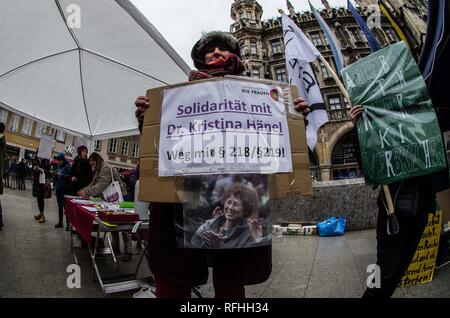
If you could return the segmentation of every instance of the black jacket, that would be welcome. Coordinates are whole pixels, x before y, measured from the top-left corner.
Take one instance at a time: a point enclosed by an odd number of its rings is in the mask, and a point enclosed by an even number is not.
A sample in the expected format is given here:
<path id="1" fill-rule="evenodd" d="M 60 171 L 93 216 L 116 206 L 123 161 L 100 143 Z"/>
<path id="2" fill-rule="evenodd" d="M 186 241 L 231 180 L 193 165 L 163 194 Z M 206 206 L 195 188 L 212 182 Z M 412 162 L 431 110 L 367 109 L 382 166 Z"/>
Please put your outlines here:
<path id="1" fill-rule="evenodd" d="M 76 195 L 77 192 L 91 183 L 93 176 L 92 169 L 89 163 L 89 159 L 82 159 L 77 156 L 74 160 L 73 164 L 70 171 L 70 176 L 78 179 L 72 183 L 71 187 L 71 191 L 72 195 Z"/>

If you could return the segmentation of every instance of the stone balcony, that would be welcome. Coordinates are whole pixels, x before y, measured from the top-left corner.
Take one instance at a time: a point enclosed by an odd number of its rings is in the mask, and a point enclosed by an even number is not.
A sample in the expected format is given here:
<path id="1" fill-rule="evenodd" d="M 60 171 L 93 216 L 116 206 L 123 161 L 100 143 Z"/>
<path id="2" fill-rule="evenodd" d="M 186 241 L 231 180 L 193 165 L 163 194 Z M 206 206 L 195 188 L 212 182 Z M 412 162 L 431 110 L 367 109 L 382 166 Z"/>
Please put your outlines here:
<path id="1" fill-rule="evenodd" d="M 350 109 L 348 108 L 346 109 L 340 109 L 332 110 L 328 110 L 329 121 L 344 121 L 349 120 L 349 113 Z"/>

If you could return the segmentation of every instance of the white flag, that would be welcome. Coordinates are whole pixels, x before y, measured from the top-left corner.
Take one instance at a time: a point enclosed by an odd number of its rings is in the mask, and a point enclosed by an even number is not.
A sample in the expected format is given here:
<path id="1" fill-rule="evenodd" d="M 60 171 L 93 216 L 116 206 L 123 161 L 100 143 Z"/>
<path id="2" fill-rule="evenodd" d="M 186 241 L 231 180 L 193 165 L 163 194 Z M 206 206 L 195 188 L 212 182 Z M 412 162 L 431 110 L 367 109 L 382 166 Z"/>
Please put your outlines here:
<path id="1" fill-rule="evenodd" d="M 321 93 L 313 72 L 309 63 L 314 61 L 320 54 L 319 52 L 306 36 L 294 22 L 283 13 L 282 18 L 286 63 L 288 70 L 290 84 L 295 85 L 299 91 L 299 95 L 307 101 L 311 108 L 311 113 L 307 116 L 308 124 L 306 131 L 308 147 L 313 152 L 317 142 L 317 132 L 320 127 L 328 121 L 328 116 Z"/>

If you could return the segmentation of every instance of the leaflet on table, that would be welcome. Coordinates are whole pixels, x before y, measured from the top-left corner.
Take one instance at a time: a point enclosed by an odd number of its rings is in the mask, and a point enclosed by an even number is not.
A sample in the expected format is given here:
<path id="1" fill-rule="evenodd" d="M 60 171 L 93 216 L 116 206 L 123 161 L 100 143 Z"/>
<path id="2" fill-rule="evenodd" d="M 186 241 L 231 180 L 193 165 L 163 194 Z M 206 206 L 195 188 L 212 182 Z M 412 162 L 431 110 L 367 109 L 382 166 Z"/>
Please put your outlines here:
<path id="1" fill-rule="evenodd" d="M 292 157 L 284 96 L 280 86 L 261 83 L 225 79 L 224 81 L 204 82 L 197 84 L 166 89 L 164 95 L 160 129 L 159 176 L 214 174 L 225 172 L 230 173 L 262 173 L 269 174 L 287 172 L 292 172 Z"/>
<path id="2" fill-rule="evenodd" d="M 85 205 L 93 205 L 94 203 L 94 202 L 90 200 L 77 199 L 73 199 L 70 201 L 76 204 Z"/>

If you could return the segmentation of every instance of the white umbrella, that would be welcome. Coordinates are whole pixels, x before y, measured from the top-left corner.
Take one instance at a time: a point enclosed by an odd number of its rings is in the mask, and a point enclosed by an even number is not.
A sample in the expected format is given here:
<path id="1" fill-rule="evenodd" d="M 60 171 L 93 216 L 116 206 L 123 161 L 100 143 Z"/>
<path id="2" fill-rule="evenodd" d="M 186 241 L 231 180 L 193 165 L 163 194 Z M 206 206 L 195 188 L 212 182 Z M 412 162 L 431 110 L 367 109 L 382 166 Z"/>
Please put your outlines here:
<path id="1" fill-rule="evenodd" d="M 143 94 L 150 88 L 186 81 L 189 67 L 155 28 L 128 0 L 0 0 L 0 106 L 17 113 L 44 122 L 78 136 L 90 139 L 103 139 L 137 134 L 137 124 L 132 106 L 136 97 Z"/>

